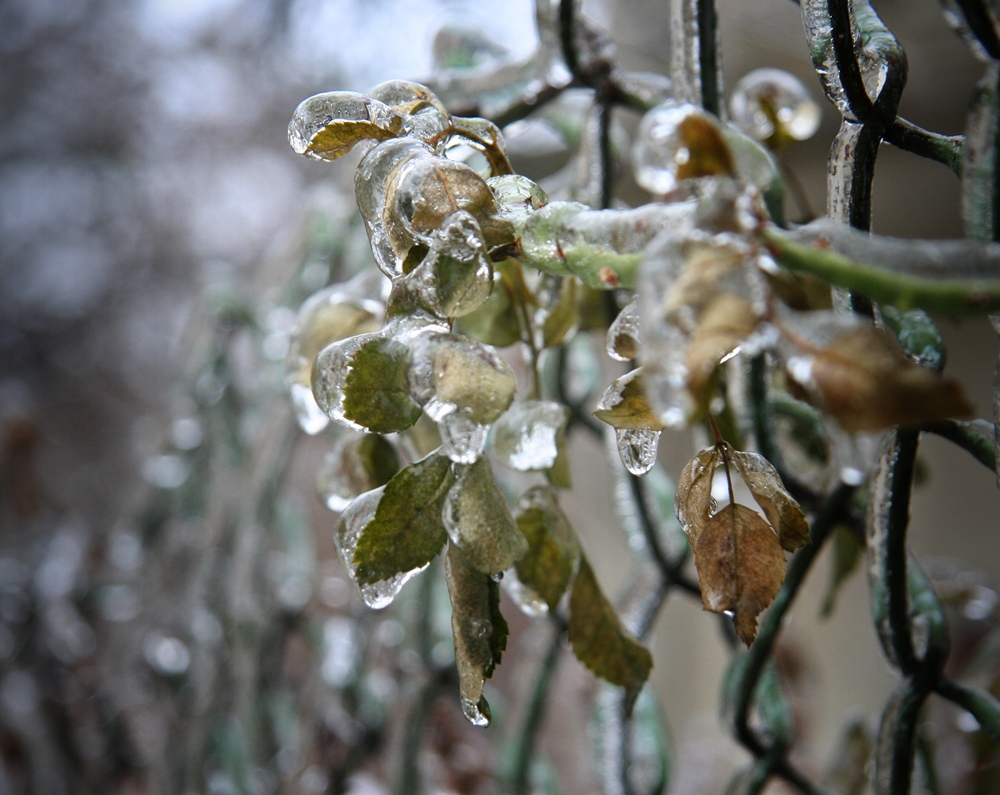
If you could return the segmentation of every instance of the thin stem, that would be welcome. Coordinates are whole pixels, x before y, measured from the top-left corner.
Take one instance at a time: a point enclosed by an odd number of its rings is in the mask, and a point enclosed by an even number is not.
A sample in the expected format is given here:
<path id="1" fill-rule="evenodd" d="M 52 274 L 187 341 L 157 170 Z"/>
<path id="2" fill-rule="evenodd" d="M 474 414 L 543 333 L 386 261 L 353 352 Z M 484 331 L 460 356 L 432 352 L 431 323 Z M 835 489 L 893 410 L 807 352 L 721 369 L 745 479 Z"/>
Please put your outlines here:
<path id="1" fill-rule="evenodd" d="M 538 734 L 543 718 L 552 680 L 560 655 L 564 630 L 559 628 L 554 634 L 548 649 L 538 668 L 535 682 L 524 718 L 518 732 L 512 765 L 511 790 L 512 795 L 526 795 L 532 791 L 530 785 L 530 770 Z"/>
<path id="2" fill-rule="evenodd" d="M 701 103 L 704 109 L 719 117 L 721 108 L 721 88 L 719 84 L 718 43 L 718 18 L 714 0 L 698 0 L 698 46 L 701 98 Z"/>
<path id="3" fill-rule="evenodd" d="M 993 472 L 996 468 L 996 447 L 992 435 L 988 437 L 978 431 L 967 423 L 949 420 L 922 426 L 922 431 L 936 434 L 953 442 L 970 454 L 978 461 Z"/>
<path id="4" fill-rule="evenodd" d="M 995 741 L 1000 742 L 1000 700 L 987 691 L 963 685 L 945 677 L 940 677 L 934 686 L 935 691 L 941 696 L 964 708 L 975 717 L 983 730 Z"/>
<path id="5" fill-rule="evenodd" d="M 909 675 L 915 672 L 918 662 L 913 645 L 910 623 L 910 610 L 907 565 L 906 534 L 909 521 L 910 501 L 919 434 L 912 430 L 896 430 L 897 449 L 890 476 L 888 514 L 886 518 L 885 561 L 884 575 L 886 594 L 886 617 L 893 654 L 902 673 Z"/>

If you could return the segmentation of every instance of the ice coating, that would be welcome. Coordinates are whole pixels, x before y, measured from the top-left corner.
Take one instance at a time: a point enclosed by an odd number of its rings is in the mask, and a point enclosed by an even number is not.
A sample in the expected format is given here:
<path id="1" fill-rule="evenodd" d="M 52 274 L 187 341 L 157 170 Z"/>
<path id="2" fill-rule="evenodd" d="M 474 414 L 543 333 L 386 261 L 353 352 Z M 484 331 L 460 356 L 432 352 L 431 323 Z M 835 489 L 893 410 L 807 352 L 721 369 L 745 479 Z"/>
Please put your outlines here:
<path id="1" fill-rule="evenodd" d="M 619 455 L 624 466 L 632 474 L 638 476 L 646 474 L 654 465 L 656 461 L 659 439 L 662 432 L 643 428 L 626 428 L 615 430 L 616 439 Z"/>
<path id="2" fill-rule="evenodd" d="M 642 342 L 639 316 L 638 299 L 634 296 L 629 303 L 621 310 L 609 328 L 606 337 L 606 346 L 609 357 L 624 362 L 632 361 L 638 358 Z"/>
<path id="3" fill-rule="evenodd" d="M 559 442 L 569 418 L 569 410 L 560 403 L 549 401 L 528 400 L 514 403 L 494 426 L 492 449 L 500 462 L 518 471 L 535 471 L 549 469 L 554 465 L 559 452 Z"/>
<path id="4" fill-rule="evenodd" d="M 420 84 L 404 80 L 389 80 L 375 87 L 370 93 L 371 97 L 384 103 L 403 115 L 402 128 L 400 134 L 432 144 L 436 143 L 452 129 L 452 119 L 445 107 L 431 90 Z"/>
<path id="5" fill-rule="evenodd" d="M 727 232 L 712 234 L 699 229 L 681 228 L 663 231 L 648 247 L 643 264 L 643 280 L 638 293 L 638 305 L 643 337 L 639 360 L 642 364 L 648 399 L 664 424 L 669 427 L 683 427 L 694 405 L 688 391 L 689 370 L 686 358 L 690 336 L 696 331 L 702 310 L 720 295 L 726 293 L 748 298 L 754 311 L 761 315 L 765 309 L 765 289 L 756 261 L 749 256 L 750 251 L 740 236 Z"/>
<path id="6" fill-rule="evenodd" d="M 356 578 L 356 567 L 353 560 L 358 541 L 365 528 L 374 517 L 385 488 L 381 487 L 363 494 L 350 502 L 345 508 L 337 523 L 334 539 L 335 545 L 342 564 L 366 605 L 374 609 L 380 609 L 389 605 L 406 582 L 424 569 L 426 565 L 410 571 L 397 574 L 388 579 L 371 584 L 359 586 Z"/>
<path id="7" fill-rule="evenodd" d="M 381 270 L 392 279 L 402 275 L 402 259 L 397 258 L 383 220 L 383 213 L 387 198 L 387 192 L 399 169 L 413 158 L 432 156 L 432 151 L 426 144 L 411 138 L 401 138 L 383 142 L 370 150 L 361 161 L 356 171 L 354 184 L 356 201 L 367 231 L 375 259 Z"/>
<path id="8" fill-rule="evenodd" d="M 322 350 L 316 358 L 312 372 L 312 392 L 318 407 L 331 419 L 353 430 L 366 431 L 364 427 L 346 418 L 344 405 L 346 381 L 351 368 L 351 359 L 364 344 L 383 337 L 383 332 L 374 332 L 355 336 L 331 344 Z"/>
<path id="9" fill-rule="evenodd" d="M 438 427 L 441 437 L 443 451 L 454 462 L 460 464 L 470 464 L 475 462 L 484 450 L 490 426 L 477 423 L 468 418 L 463 410 L 447 413 L 438 420 Z"/>
<path id="10" fill-rule="evenodd" d="M 354 92 L 336 91 L 316 95 L 305 100 L 296 108 L 288 128 L 289 142 L 296 153 L 318 160 L 333 160 L 347 153 L 361 140 L 372 139 L 382 141 L 396 136 L 403 127 L 403 117 L 382 102 Z M 337 133 L 324 138 L 324 133 L 329 127 L 338 130 L 343 129 L 343 134 Z"/>
<path id="11" fill-rule="evenodd" d="M 801 141 L 812 137 L 818 129 L 821 118 L 820 107 L 811 97 L 803 84 L 795 77 L 786 71 L 770 68 L 761 68 L 749 72 L 736 83 L 731 94 L 729 106 L 731 122 L 750 136 L 760 141 L 782 136 Z"/>
<path id="12" fill-rule="evenodd" d="M 469 212 L 459 211 L 449 216 L 432 236 L 429 252 L 415 269 L 398 281 L 399 285 L 413 291 L 422 305 L 439 317 L 453 318 L 463 316 L 476 310 L 488 299 L 493 286 L 493 269 L 485 251 L 485 243 L 478 223 Z"/>

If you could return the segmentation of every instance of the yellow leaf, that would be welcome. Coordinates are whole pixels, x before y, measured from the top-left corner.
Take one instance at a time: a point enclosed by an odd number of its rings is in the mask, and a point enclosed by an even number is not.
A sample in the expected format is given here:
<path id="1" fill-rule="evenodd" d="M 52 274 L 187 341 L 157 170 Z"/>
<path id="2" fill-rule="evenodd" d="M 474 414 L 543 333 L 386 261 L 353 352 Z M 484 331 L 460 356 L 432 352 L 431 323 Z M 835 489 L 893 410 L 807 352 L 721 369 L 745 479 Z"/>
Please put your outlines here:
<path id="1" fill-rule="evenodd" d="M 773 601 L 783 582 L 785 571 L 785 556 L 777 536 L 764 518 L 750 508 L 733 503 L 707 519 L 692 545 L 692 549 L 702 593 L 703 606 L 709 611 L 732 614 L 737 634 L 748 647 L 757 635 L 757 617 Z"/>
<path id="2" fill-rule="evenodd" d="M 612 382 L 606 390 L 593 414 L 597 419 L 619 430 L 630 429 L 639 429 L 661 431 L 666 427 L 649 405 L 642 381 L 641 367 Z"/>

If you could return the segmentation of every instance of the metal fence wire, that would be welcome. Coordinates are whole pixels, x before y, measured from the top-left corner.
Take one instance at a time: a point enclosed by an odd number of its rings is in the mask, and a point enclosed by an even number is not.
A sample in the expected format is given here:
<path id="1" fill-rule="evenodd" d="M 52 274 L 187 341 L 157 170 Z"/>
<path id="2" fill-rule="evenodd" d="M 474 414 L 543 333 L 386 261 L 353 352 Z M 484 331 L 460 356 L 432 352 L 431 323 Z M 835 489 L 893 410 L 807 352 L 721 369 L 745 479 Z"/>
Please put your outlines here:
<path id="1" fill-rule="evenodd" d="M 1000 742 L 1000 702 L 992 693 L 959 683 L 943 673 L 950 642 L 944 608 L 923 570 L 907 549 L 907 531 L 918 444 L 922 433 L 937 433 L 968 450 L 986 467 L 998 465 L 994 443 L 957 423 L 940 423 L 920 429 L 897 429 L 887 434 L 869 489 L 868 509 L 862 513 L 854 501 L 861 483 L 842 481 L 827 493 L 818 493 L 797 482 L 783 465 L 769 406 L 767 362 L 762 356 L 752 363 L 753 429 L 758 448 L 779 469 L 788 487 L 810 512 L 812 542 L 794 556 L 781 590 L 762 622 L 755 643 L 743 652 L 733 643 L 734 655 L 724 690 L 724 714 L 734 736 L 756 759 L 730 791 L 757 793 L 777 776 L 798 792 L 818 795 L 827 791 L 792 763 L 793 730 L 774 670 L 774 652 L 790 610 L 813 563 L 836 527 L 847 525 L 866 540 L 872 616 L 885 657 L 900 679 L 883 710 L 869 778 L 872 790 L 880 795 L 900 795 L 914 791 L 936 791 L 933 765 L 920 733 L 921 712 L 930 697 L 945 699 L 968 711 L 994 743 Z M 842 117 L 829 157 L 827 214 L 834 220 L 862 230 L 870 229 L 875 161 L 883 142 L 946 166 L 962 181 L 962 211 L 969 239 L 1000 240 L 1000 136 L 996 135 L 1000 118 L 1000 5 L 986 0 L 941 0 L 945 16 L 985 66 L 964 137 L 926 131 L 897 114 L 907 78 L 906 52 L 867 0 L 800 0 L 802 19 L 813 64 L 827 96 Z M 611 205 L 611 172 L 608 139 L 609 120 L 616 107 L 644 108 L 644 102 L 611 60 L 599 34 L 581 16 L 577 0 L 561 0 L 558 6 L 559 42 L 574 85 L 593 88 L 595 100 L 591 186 L 595 207 Z M 718 115 L 723 113 L 717 8 L 713 0 L 671 0 L 672 85 L 677 100 L 695 103 Z M 697 588 L 680 574 L 685 553 L 671 554 L 658 539 L 642 480 L 621 472 L 618 494 L 633 508 L 624 519 L 645 541 L 645 550 L 658 567 L 660 584 L 637 589 L 622 611 L 634 632 L 645 636 L 662 602 L 672 593 Z M 633 780 L 629 723 L 620 692 L 610 688 L 600 696 L 604 792 L 643 794 L 658 791 L 664 782 L 644 783 Z M 879 310 L 863 297 L 844 292 L 838 298 L 841 309 L 875 317 Z M 499 121 L 511 121 L 533 105 L 506 108 Z M 549 85 L 530 99 L 543 100 L 556 91 Z M 547 15 L 542 1 L 538 18 Z"/>

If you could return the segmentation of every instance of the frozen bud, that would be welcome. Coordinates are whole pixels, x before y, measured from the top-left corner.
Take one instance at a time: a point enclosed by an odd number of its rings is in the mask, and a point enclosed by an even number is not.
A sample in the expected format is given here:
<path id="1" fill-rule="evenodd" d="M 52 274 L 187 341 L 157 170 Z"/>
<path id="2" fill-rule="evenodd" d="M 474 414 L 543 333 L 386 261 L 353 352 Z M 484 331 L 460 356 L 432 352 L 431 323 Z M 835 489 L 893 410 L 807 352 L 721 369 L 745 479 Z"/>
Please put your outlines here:
<path id="1" fill-rule="evenodd" d="M 668 102 L 651 109 L 640 122 L 632 155 L 636 181 L 643 187 L 653 193 L 660 194 L 670 193 L 686 181 L 708 177 L 735 176 L 733 158 L 717 118 L 693 105 Z"/>
<path id="2" fill-rule="evenodd" d="M 762 68 L 750 72 L 737 82 L 730 97 L 730 112 L 733 124 L 753 138 L 766 143 L 771 149 L 779 149 L 794 140 L 806 140 L 814 135 L 820 124 L 820 108 L 797 78 L 785 71 L 769 68 Z"/>
<path id="3" fill-rule="evenodd" d="M 432 144 L 437 142 L 451 130 L 452 118 L 443 104 L 432 91 L 425 86 L 414 82 L 403 80 L 390 80 L 375 87 L 371 92 L 371 97 L 382 102 L 404 116 L 400 134 Z"/>
<path id="4" fill-rule="evenodd" d="M 492 177 L 488 179 L 487 183 L 492 190 L 499 205 L 501 215 L 516 227 L 533 212 L 549 202 L 548 196 L 543 189 L 534 182 L 526 177 L 517 174 Z"/>

